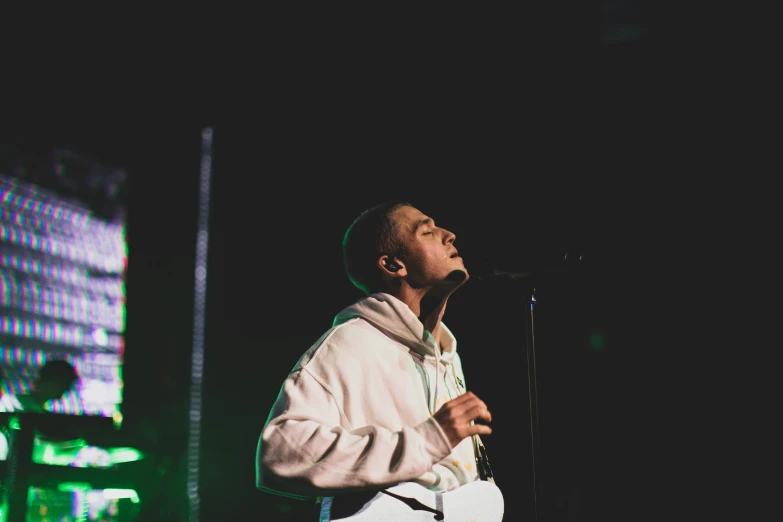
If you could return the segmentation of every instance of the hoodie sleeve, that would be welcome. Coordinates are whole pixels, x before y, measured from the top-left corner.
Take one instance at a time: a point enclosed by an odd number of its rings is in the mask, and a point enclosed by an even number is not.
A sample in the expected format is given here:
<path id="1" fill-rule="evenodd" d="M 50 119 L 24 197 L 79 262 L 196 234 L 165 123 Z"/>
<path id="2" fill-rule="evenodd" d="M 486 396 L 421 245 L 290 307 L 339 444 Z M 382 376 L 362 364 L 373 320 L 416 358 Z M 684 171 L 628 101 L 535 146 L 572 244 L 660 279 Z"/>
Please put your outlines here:
<path id="1" fill-rule="evenodd" d="M 418 425 L 394 431 L 378 426 L 364 426 L 348 429 L 343 427 L 347 424 L 329 389 L 304 368 L 298 367 L 285 381 L 260 436 L 257 451 L 256 472 L 257 488 L 271 493 L 301 498 L 313 496 L 326 496 L 365 489 L 375 489 L 414 479 L 421 476 L 451 452 L 448 439 L 432 416 Z"/>

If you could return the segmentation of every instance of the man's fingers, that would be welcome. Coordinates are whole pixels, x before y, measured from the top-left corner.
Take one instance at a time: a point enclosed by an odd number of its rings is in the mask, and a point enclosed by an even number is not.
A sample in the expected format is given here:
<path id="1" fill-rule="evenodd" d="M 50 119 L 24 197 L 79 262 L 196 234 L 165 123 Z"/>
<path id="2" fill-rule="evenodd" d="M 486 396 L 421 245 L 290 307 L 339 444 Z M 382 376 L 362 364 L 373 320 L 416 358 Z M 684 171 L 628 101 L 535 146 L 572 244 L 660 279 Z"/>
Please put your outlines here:
<path id="1" fill-rule="evenodd" d="M 490 423 L 492 419 L 491 413 L 487 410 L 485 406 L 475 406 L 475 407 L 466 412 L 465 413 L 464 418 L 469 422 L 474 422 L 477 424 L 482 424 L 486 425 Z"/>
<path id="2" fill-rule="evenodd" d="M 473 425 L 476 429 L 476 434 L 483 435 L 488 435 L 492 433 L 492 428 L 488 426 L 478 424 L 480 425 Z"/>
<path id="3" fill-rule="evenodd" d="M 474 411 L 474 416 L 473 421 L 479 424 L 486 424 L 492 422 L 492 417 L 490 412 L 484 408 L 483 408 L 478 411 Z"/>
<path id="4" fill-rule="evenodd" d="M 468 392 L 448 402 L 447 404 L 454 416 L 460 416 L 474 414 L 474 410 L 480 409 L 487 410 L 487 405 L 480 399 L 470 392 Z"/>
<path id="5" fill-rule="evenodd" d="M 492 420 L 492 416 L 485 403 L 470 391 L 460 396 L 447 402 L 435 414 L 436 419 L 447 434 L 453 447 L 465 438 L 476 434 L 483 435 L 491 434 L 492 430 L 488 425 Z"/>
<path id="6" fill-rule="evenodd" d="M 476 434 L 483 435 L 487 435 L 492 433 L 492 429 L 490 426 L 482 424 L 471 424 L 467 430 L 466 436 L 470 436 Z"/>

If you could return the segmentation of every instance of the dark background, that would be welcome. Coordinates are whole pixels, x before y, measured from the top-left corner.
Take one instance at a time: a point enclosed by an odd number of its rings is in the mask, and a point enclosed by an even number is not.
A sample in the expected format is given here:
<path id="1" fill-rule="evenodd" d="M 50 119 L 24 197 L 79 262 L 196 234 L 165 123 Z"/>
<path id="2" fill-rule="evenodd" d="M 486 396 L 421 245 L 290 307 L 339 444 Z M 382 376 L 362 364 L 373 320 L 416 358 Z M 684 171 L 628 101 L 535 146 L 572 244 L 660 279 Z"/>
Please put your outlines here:
<path id="1" fill-rule="evenodd" d="M 254 458 L 258 436 L 283 379 L 303 351 L 330 325 L 334 314 L 360 296 L 341 271 L 340 242 L 346 227 L 361 210 L 390 196 L 406 198 L 457 234 L 456 244 L 469 268 L 489 263 L 510 271 L 555 266 L 566 252 L 583 252 L 588 262 L 580 271 L 544 277 L 536 283 L 536 380 L 539 401 L 541 510 L 548 520 L 636 520 L 682 499 L 681 479 L 691 463 L 671 468 L 670 399 L 682 368 L 671 368 L 680 338 L 674 333 L 679 309 L 667 307 L 678 276 L 693 245 L 681 225 L 690 198 L 669 161 L 672 146 L 661 138 L 661 123 L 671 109 L 658 89 L 657 65 L 640 3 L 556 5 L 513 18 L 503 13 L 458 24 L 422 22 L 410 33 L 381 30 L 381 25 L 291 23 L 272 31 L 273 19 L 232 39 L 209 30 L 185 39 L 169 32 L 165 47 L 118 45 L 118 60 L 106 56 L 89 76 L 37 100 L 30 89 L 19 98 L 34 117 L 22 118 L 12 132 L 14 142 L 61 145 L 130 172 L 127 378 L 127 421 L 167 437 L 174 459 L 155 506 L 169 520 L 185 519 L 184 464 L 193 308 L 193 281 L 201 130 L 214 129 L 211 195 L 201 474 L 201 520 L 233 520 L 248 512 L 263 520 L 294 520 L 307 509 L 299 503 L 262 494 L 254 487 Z M 527 286 L 473 279 L 453 297 L 444 320 L 457 336 L 469 386 L 491 406 L 494 433 L 485 440 L 498 484 L 506 495 L 508 520 L 534 520 L 528 351 L 524 333 Z"/>

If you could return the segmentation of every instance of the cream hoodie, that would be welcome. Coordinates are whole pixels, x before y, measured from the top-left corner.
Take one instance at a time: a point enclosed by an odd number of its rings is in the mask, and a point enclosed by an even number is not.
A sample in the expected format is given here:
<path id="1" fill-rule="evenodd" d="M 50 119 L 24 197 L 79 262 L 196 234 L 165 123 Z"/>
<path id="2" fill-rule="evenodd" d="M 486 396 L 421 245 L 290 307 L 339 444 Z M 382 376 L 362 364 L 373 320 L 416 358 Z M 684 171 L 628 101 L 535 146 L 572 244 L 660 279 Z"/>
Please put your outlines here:
<path id="1" fill-rule="evenodd" d="M 465 392 L 464 378 L 455 338 L 443 322 L 443 352 L 439 356 L 434 339 L 407 305 L 389 294 L 376 293 L 349 306 L 337 315 L 331 328 L 302 356 L 284 382 L 260 436 L 257 449 L 256 474 L 257 487 L 266 492 L 298 498 L 335 495 L 352 491 L 383 488 L 405 481 L 417 482 L 432 490 L 444 492 L 478 479 L 472 439 L 466 438 L 452 450 L 445 433 L 431 415 L 445 402 Z"/>

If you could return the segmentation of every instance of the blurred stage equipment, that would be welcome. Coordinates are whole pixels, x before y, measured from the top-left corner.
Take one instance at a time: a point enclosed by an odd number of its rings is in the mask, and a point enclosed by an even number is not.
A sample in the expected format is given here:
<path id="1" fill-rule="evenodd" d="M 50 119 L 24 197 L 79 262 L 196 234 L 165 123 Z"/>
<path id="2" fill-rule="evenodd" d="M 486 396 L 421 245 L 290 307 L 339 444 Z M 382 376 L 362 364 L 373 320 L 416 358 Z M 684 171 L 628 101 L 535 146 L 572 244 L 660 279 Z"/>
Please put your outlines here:
<path id="1" fill-rule="evenodd" d="M 3 522 L 27 522 L 39 520 L 78 521 L 99 520 L 108 521 L 132 520 L 140 500 L 138 490 L 145 477 L 145 454 L 121 437 L 123 391 L 122 373 L 125 332 L 125 285 L 127 258 L 125 203 L 127 174 L 124 170 L 107 168 L 99 163 L 64 149 L 36 150 L 3 144 L 0 148 L 0 380 L 0 459 Z M 79 375 L 78 383 L 59 398 L 47 402 L 43 413 L 22 406 L 35 385 L 42 365 L 56 359 L 68 361 Z"/>
<path id="2" fill-rule="evenodd" d="M 187 484 L 190 522 L 198 522 L 200 515 L 199 473 L 202 396 L 202 380 L 204 357 L 204 344 L 206 305 L 207 256 L 209 231 L 209 213 L 213 132 L 213 128 L 204 128 L 202 132 L 200 185 L 199 192 L 199 211 L 196 250 L 194 301 L 193 341 L 191 369 L 190 397 Z"/>

